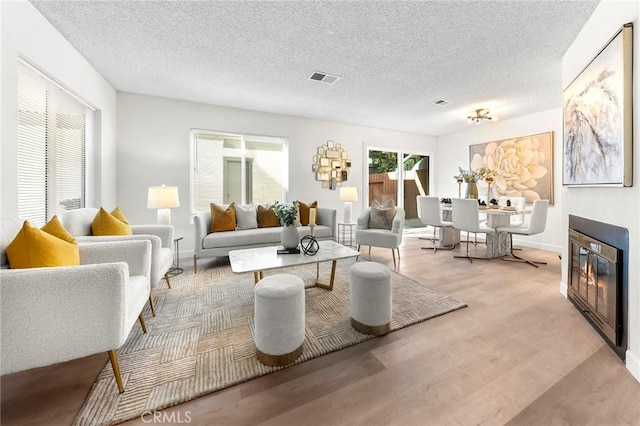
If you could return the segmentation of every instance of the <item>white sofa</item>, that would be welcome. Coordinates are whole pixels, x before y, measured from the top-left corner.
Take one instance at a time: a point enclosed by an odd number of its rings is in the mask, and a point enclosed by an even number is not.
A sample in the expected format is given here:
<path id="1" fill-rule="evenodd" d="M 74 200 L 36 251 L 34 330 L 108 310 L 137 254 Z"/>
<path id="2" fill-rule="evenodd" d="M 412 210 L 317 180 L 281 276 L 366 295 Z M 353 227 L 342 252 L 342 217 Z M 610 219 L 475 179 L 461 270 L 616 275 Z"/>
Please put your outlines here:
<path id="1" fill-rule="evenodd" d="M 16 269 L 8 269 L 5 248 L 21 227 L 22 220 L 15 226 L 7 220 L 2 220 L 2 267 L 0 271 L 1 307 L 0 315 L 2 340 L 0 370 L 2 375 L 38 367 L 45 366 L 102 352 L 109 352 L 119 391 L 124 391 L 119 371 L 116 350 L 125 342 L 135 322 L 139 319 L 144 330 L 144 321 L 141 314 L 150 292 L 150 271 L 151 245 L 149 241 L 116 241 L 105 243 L 79 243 L 81 265 L 77 266 Z"/>
<path id="2" fill-rule="evenodd" d="M 150 282 L 152 289 L 164 277 L 169 288 L 171 287 L 167 273 L 173 264 L 174 228 L 170 225 L 131 225 L 133 235 L 121 236 L 92 236 L 92 223 L 99 209 L 87 207 L 64 212 L 60 217 L 61 223 L 76 239 L 79 243 L 84 242 L 100 242 L 130 240 L 147 240 L 151 242 L 152 249 Z M 153 316 L 155 316 L 155 308 L 153 298 L 151 294 L 149 299 Z"/>
<path id="3" fill-rule="evenodd" d="M 199 212 L 194 217 L 194 273 L 197 273 L 197 259 L 209 257 L 228 256 L 230 251 L 249 248 L 278 245 L 281 240 L 282 227 L 276 227 L 249 229 L 211 233 L 211 212 Z M 317 224 L 314 229 L 314 234 L 318 240 L 336 240 L 336 223 L 337 214 L 335 209 L 317 208 Z M 310 226 L 298 226 L 300 238 L 311 233 Z"/>

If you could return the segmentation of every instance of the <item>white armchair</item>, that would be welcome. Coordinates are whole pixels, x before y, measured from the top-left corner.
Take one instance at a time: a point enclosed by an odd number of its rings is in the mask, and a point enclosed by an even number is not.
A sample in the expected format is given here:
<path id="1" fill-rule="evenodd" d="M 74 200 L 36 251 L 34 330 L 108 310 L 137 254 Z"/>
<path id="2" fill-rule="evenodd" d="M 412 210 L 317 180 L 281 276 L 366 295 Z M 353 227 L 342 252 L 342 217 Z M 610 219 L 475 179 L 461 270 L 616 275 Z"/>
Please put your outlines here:
<path id="1" fill-rule="evenodd" d="M 19 269 L 4 269 L 0 270 L 1 306 L 1 326 L 2 340 L 0 374 L 6 374 L 66 361 L 105 351 L 109 354 L 119 392 L 124 392 L 116 351 L 124 343 L 137 319 L 146 333 L 142 311 L 150 293 L 150 273 L 151 243 L 147 241 L 115 241 L 103 243 L 87 243 L 79 245 L 81 266 Z M 8 239 L 3 234 L 2 247 L 2 259 L 6 259 L 4 251 Z M 2 234 L 9 230 L 3 229 Z"/>
<path id="2" fill-rule="evenodd" d="M 394 268 L 396 267 L 396 251 L 399 261 L 400 257 L 399 247 L 402 241 L 405 216 L 405 212 L 401 207 L 396 207 L 396 213 L 393 219 L 391 229 L 387 229 L 369 228 L 370 211 L 372 209 L 368 206 L 357 219 L 356 242 L 359 251 L 361 245 L 369 246 L 369 255 L 373 246 L 392 249 Z"/>
<path id="3" fill-rule="evenodd" d="M 98 242 L 132 240 L 149 240 L 152 246 L 151 263 L 151 273 L 150 280 L 152 289 L 164 277 L 169 288 L 171 288 L 168 272 L 173 263 L 173 250 L 174 228 L 170 225 L 131 225 L 133 235 L 119 236 L 92 236 L 92 222 L 98 212 L 97 208 L 82 208 L 64 212 L 60 217 L 61 223 L 76 239 L 79 243 L 84 242 Z M 150 294 L 149 299 L 152 315 L 155 316 L 155 306 L 152 294 Z"/>

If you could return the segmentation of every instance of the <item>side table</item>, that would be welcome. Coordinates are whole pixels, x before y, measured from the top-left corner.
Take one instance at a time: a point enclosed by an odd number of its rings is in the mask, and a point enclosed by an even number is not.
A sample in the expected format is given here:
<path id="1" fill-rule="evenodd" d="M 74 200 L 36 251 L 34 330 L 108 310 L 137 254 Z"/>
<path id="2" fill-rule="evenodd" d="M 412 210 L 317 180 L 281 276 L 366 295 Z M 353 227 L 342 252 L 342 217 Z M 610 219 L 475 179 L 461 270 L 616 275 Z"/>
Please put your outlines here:
<path id="1" fill-rule="evenodd" d="M 355 248 L 355 233 L 357 225 L 356 223 L 338 223 L 338 238 L 337 242 L 344 245 L 348 247 Z"/>
<path id="2" fill-rule="evenodd" d="M 174 236 L 174 255 L 173 264 L 171 268 L 166 272 L 171 276 L 175 276 L 183 273 L 183 268 L 179 268 L 179 259 L 180 255 L 179 248 L 179 241 L 183 240 L 183 235 Z"/>

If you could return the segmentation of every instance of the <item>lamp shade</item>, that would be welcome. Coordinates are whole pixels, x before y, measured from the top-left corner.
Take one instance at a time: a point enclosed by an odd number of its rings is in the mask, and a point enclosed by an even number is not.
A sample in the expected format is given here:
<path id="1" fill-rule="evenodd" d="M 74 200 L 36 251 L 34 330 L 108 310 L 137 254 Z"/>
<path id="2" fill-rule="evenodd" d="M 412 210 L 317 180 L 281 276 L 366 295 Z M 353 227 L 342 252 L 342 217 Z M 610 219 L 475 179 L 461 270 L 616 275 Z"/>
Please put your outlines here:
<path id="1" fill-rule="evenodd" d="M 354 202 L 358 201 L 357 194 L 357 188 L 355 187 L 340 187 L 340 201 L 347 202 Z"/>
<path id="2" fill-rule="evenodd" d="M 174 186 L 163 186 L 149 187 L 148 192 L 148 197 L 147 208 L 154 209 L 160 209 L 175 208 L 180 206 L 179 199 L 178 188 Z"/>

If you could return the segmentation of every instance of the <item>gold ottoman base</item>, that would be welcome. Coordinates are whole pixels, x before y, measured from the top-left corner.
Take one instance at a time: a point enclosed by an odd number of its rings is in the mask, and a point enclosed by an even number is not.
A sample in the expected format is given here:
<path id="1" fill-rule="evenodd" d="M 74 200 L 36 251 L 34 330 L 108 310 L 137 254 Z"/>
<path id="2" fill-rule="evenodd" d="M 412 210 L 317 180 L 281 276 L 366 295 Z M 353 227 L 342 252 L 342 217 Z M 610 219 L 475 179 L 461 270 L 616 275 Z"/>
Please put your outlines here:
<path id="1" fill-rule="evenodd" d="M 262 352 L 256 348 L 257 356 L 260 362 L 266 365 L 271 366 L 284 366 L 292 363 L 302 354 L 303 350 L 304 342 L 300 347 L 289 353 L 280 355 L 270 355 Z"/>
<path id="2" fill-rule="evenodd" d="M 389 333 L 391 330 L 390 326 L 390 322 L 382 325 L 376 326 L 371 326 L 361 323 L 353 318 L 351 318 L 351 324 L 353 328 L 359 332 L 364 334 L 375 335 L 383 335 Z"/>

